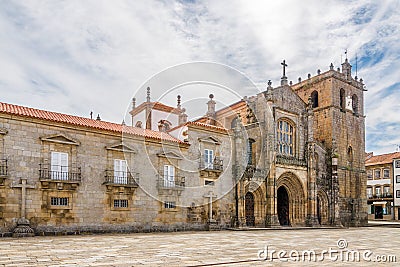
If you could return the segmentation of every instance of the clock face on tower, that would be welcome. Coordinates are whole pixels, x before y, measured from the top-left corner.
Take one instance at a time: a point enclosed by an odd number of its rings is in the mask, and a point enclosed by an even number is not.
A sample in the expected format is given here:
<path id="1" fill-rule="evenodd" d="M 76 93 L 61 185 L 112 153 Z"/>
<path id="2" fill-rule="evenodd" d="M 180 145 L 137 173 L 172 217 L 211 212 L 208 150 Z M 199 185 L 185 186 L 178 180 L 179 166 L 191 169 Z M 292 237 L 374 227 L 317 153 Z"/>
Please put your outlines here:
<path id="1" fill-rule="evenodd" d="M 352 100 L 351 96 L 347 96 L 346 99 L 346 109 L 351 110 L 352 110 Z"/>

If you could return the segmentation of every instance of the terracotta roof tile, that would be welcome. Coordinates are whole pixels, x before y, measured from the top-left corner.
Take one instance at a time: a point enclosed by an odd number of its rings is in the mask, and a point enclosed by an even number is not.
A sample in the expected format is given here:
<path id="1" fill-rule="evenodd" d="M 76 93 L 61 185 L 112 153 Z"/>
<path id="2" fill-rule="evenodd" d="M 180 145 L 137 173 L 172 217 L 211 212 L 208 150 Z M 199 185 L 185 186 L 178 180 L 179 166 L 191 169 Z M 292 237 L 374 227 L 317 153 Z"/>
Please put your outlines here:
<path id="1" fill-rule="evenodd" d="M 167 141 L 179 143 L 183 143 L 183 142 L 173 137 L 167 133 L 150 130 L 103 121 L 100 121 L 87 118 L 70 115 L 54 112 L 42 110 L 26 107 L 10 104 L 0 102 L 0 113 L 2 113 L 27 117 L 68 124 L 109 131 L 113 132 L 117 132 L 154 139 Z"/>
<path id="2" fill-rule="evenodd" d="M 393 159 L 397 159 L 400 158 L 400 152 L 393 152 L 395 153 L 391 153 L 379 155 L 373 156 L 366 160 L 365 163 L 366 166 L 381 164 L 385 164 L 392 163 Z"/>

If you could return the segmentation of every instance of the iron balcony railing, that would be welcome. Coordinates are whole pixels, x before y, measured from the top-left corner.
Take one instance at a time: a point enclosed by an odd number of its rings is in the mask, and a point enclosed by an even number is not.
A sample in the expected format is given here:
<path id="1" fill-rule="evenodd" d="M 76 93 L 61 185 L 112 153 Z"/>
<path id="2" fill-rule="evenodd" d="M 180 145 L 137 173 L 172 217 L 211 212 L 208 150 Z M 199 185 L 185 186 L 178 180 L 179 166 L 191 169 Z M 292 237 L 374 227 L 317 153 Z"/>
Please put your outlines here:
<path id="1" fill-rule="evenodd" d="M 105 170 L 105 179 L 104 184 L 124 185 L 129 186 L 137 187 L 139 184 L 139 175 L 138 173 L 134 173 L 127 171 L 123 171 Z"/>
<path id="2" fill-rule="evenodd" d="M 378 199 L 387 198 L 391 198 L 394 196 L 390 193 L 384 193 L 382 194 L 368 195 L 366 196 L 370 199 Z"/>
<path id="3" fill-rule="evenodd" d="M 0 159 L 0 176 L 7 176 L 8 174 L 8 160 L 6 159 Z"/>
<path id="4" fill-rule="evenodd" d="M 81 168 L 79 167 L 55 166 L 40 164 L 39 171 L 39 179 L 42 180 L 66 181 L 76 182 L 80 182 L 81 180 Z"/>
<path id="5" fill-rule="evenodd" d="M 204 159 L 200 161 L 200 170 L 210 170 L 219 171 L 223 171 L 223 160 L 218 157 L 215 157 L 213 161 L 214 162 L 205 162 L 205 160 Z"/>
<path id="6" fill-rule="evenodd" d="M 159 176 L 157 184 L 158 188 L 163 189 L 167 189 L 172 188 L 181 189 L 185 188 L 185 177 L 180 176 L 168 177 Z"/>

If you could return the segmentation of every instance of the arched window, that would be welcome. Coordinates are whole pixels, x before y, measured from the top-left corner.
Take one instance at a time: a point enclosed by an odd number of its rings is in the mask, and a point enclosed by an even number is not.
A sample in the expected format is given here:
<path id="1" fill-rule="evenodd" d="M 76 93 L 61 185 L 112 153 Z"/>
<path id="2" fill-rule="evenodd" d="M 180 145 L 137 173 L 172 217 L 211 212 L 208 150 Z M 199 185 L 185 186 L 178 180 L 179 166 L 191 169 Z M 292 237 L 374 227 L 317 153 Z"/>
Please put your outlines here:
<path id="1" fill-rule="evenodd" d="M 352 97 L 352 108 L 354 113 L 357 114 L 358 114 L 358 99 L 357 95 L 354 94 Z"/>
<path id="2" fill-rule="evenodd" d="M 318 93 L 317 91 L 313 91 L 311 94 L 312 106 L 312 108 L 314 108 L 318 107 L 319 103 L 318 102 Z"/>
<path id="3" fill-rule="evenodd" d="M 247 161 L 248 165 L 255 165 L 255 140 L 251 138 L 248 139 L 247 148 Z"/>
<path id="4" fill-rule="evenodd" d="M 293 124 L 286 120 L 282 120 L 278 121 L 277 129 L 278 151 L 281 155 L 282 154 L 293 156 L 294 154 L 294 138 L 295 140 L 294 129 L 295 131 Z"/>
<path id="5" fill-rule="evenodd" d="M 342 87 L 340 90 L 340 107 L 343 112 L 345 109 L 346 102 L 345 99 L 345 91 Z"/>

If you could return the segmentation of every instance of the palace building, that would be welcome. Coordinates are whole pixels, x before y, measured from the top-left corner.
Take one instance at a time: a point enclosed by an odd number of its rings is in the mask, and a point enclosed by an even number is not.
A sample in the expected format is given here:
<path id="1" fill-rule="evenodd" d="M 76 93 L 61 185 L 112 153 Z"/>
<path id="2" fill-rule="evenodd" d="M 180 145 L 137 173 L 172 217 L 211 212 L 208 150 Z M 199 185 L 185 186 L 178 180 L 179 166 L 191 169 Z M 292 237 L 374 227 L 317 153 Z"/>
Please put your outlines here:
<path id="1" fill-rule="evenodd" d="M 363 108 L 364 81 L 352 77 L 351 66 L 346 59 L 341 69 L 334 70 L 333 64 L 326 72 L 318 71 L 317 75 L 294 84 L 288 82 L 284 72 L 280 86 L 273 88 L 270 81 L 263 92 L 248 97 L 218 110 L 214 96 L 210 94 L 205 115 L 198 120 L 189 121 L 178 95 L 176 108 L 151 100 L 149 87 L 146 101 L 137 106 L 134 98 L 132 102 L 131 121 L 127 125 L 47 111 L 0 102 L 0 234 L 5 235 L 24 236 L 60 233 L 162 231 L 220 229 L 231 227 L 326 226 L 359 226 L 367 223 L 367 178 L 365 170 L 365 130 Z"/>

